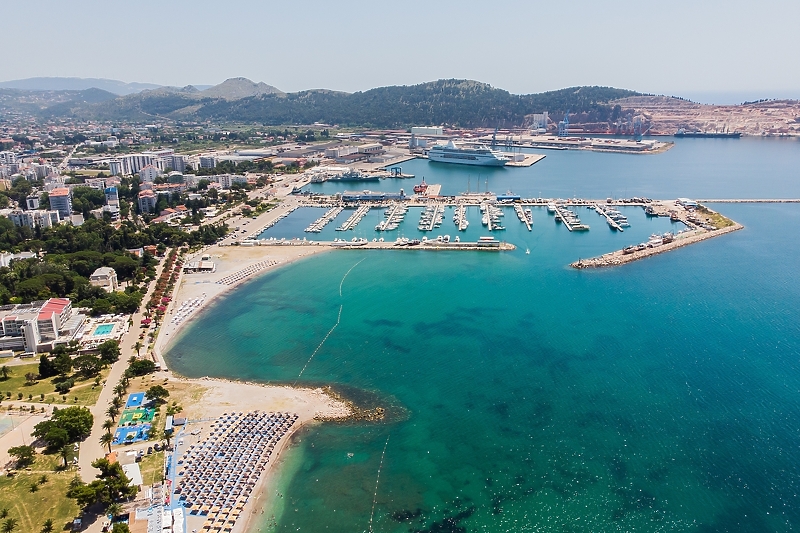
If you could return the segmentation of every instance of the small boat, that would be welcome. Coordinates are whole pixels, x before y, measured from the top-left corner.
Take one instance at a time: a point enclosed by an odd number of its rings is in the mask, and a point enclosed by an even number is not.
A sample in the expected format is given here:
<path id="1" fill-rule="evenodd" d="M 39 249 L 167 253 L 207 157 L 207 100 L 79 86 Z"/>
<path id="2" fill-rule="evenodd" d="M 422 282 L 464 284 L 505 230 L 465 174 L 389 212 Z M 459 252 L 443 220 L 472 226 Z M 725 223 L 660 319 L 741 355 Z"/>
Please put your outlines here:
<path id="1" fill-rule="evenodd" d="M 530 249 L 526 249 L 526 250 L 525 254 L 528 255 L 530 255 Z"/>

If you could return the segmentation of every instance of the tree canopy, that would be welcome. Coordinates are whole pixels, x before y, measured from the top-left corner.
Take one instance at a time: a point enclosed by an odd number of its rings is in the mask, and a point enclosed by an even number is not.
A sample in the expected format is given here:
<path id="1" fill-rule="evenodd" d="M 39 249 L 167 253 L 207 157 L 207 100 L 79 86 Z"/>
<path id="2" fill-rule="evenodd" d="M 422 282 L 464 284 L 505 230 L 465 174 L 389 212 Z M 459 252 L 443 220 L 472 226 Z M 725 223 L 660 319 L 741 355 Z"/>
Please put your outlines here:
<path id="1" fill-rule="evenodd" d="M 34 426 L 33 435 L 45 442 L 50 449 L 57 449 L 66 444 L 79 441 L 90 434 L 94 417 L 87 408 L 74 406 L 61 409 L 55 409 L 50 419 L 40 422 Z"/>

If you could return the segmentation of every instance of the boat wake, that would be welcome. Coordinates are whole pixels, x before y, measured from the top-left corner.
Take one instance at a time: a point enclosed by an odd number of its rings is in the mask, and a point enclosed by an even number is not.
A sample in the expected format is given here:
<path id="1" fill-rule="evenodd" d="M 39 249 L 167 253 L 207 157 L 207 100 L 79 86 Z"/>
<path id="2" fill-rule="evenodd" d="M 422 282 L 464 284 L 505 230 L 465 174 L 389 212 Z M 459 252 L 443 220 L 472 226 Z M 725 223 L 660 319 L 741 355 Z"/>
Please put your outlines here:
<path id="1" fill-rule="evenodd" d="M 313 352 L 298 375 L 294 383 L 295 386 L 298 380 L 302 375 L 314 357 L 337 327 L 340 323 L 343 308 L 343 304 L 340 304 L 340 308 L 338 314 L 336 322 L 328 332 Z M 342 297 L 342 289 L 344 281 L 351 271 L 366 258 L 362 258 L 347 271 L 340 282 L 339 290 L 340 298 Z"/>

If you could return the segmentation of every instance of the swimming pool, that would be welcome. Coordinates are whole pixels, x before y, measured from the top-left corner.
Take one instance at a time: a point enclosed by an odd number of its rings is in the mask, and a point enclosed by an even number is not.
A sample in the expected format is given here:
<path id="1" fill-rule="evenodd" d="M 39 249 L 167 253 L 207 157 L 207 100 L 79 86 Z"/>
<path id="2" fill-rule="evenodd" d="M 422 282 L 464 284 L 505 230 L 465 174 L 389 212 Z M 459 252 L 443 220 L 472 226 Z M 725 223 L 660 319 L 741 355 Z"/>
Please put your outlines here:
<path id="1" fill-rule="evenodd" d="M 111 333 L 114 327 L 114 324 L 102 324 L 97 326 L 93 333 L 93 336 L 107 335 Z"/>

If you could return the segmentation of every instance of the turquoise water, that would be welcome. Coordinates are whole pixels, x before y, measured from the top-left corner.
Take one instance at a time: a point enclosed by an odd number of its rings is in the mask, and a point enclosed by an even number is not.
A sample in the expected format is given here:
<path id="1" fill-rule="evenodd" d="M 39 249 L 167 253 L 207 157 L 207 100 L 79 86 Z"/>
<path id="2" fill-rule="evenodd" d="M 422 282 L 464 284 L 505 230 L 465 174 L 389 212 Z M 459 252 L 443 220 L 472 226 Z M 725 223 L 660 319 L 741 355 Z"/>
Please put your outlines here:
<path id="1" fill-rule="evenodd" d="M 107 335 L 110 334 L 114 327 L 114 324 L 102 324 L 97 326 L 93 333 L 93 336 Z"/>
<path id="2" fill-rule="evenodd" d="M 800 524 L 797 490 L 800 479 L 800 360 L 800 287 L 796 275 L 800 205 L 718 205 L 714 207 L 747 226 L 742 231 L 615 269 L 579 272 L 565 267 L 569 262 L 621 247 L 672 228 L 670 221 L 646 219 L 640 209 L 629 208 L 630 227 L 623 234 L 611 232 L 595 213 L 578 211 L 592 231 L 571 235 L 542 210 L 534 210 L 534 230 L 527 233 L 511 211 L 505 216 L 506 238 L 520 247 L 509 253 L 335 251 L 262 276 L 203 313 L 167 355 L 173 369 L 189 376 L 212 375 L 266 381 L 294 382 L 307 363 L 300 383 L 334 383 L 360 398 L 388 406 L 388 420 L 379 424 L 327 424 L 305 432 L 290 453 L 281 484 L 276 531 L 368 531 L 375 498 L 372 530 L 385 532 L 528 531 L 794 531 Z M 730 144 L 680 144 L 666 155 L 630 157 L 621 166 L 648 164 L 650 176 L 627 195 L 668 196 L 800 196 L 798 143 L 741 140 L 752 161 L 744 168 L 729 166 Z M 559 163 L 565 185 L 536 177 L 544 196 L 573 196 L 558 189 L 584 183 L 575 195 L 591 196 L 639 178 L 616 168 L 617 156 L 599 155 L 590 174 L 582 164 Z M 714 168 L 715 162 L 727 170 L 704 177 L 675 175 L 661 167 Z M 335 323 L 342 305 L 341 323 L 310 362 L 308 358 Z M 550 155 L 536 167 L 541 175 L 552 173 Z M 289 228 L 291 216 L 272 229 L 303 237 Z M 771 172 L 749 174 L 759 163 Z M 385 448 L 377 493 L 375 477 Z M 368 236 L 374 224 L 358 226 Z"/>

